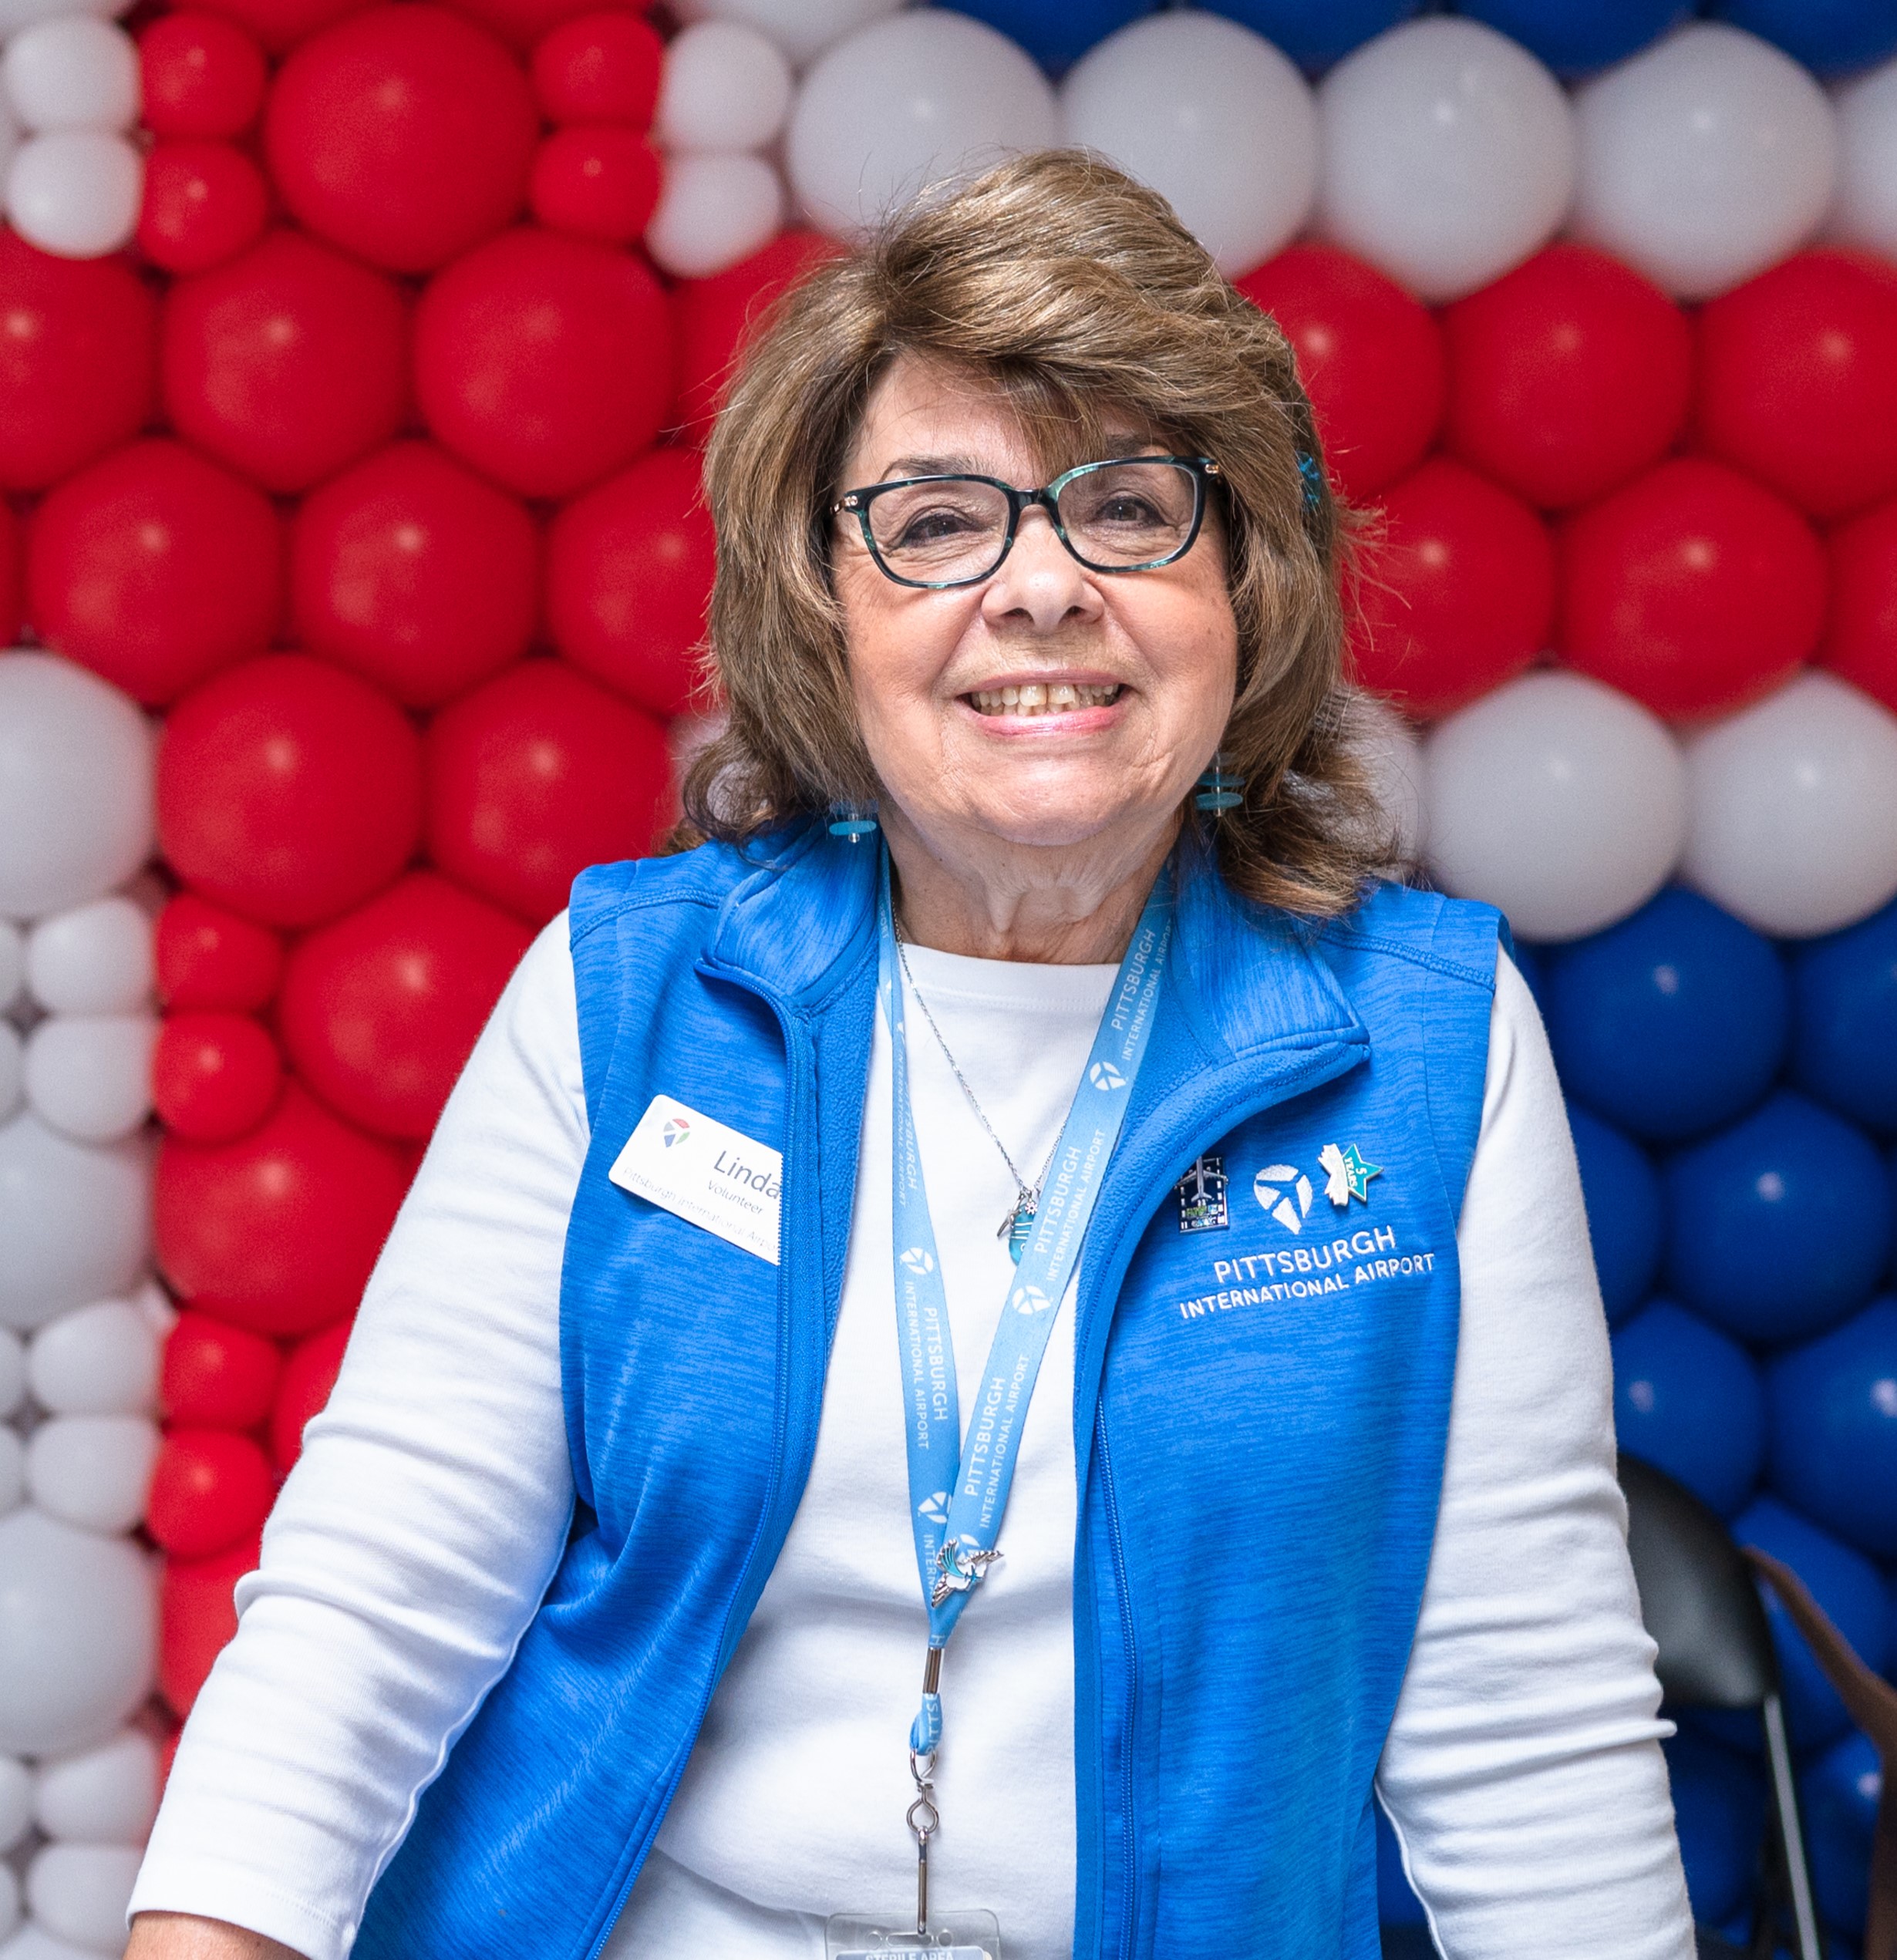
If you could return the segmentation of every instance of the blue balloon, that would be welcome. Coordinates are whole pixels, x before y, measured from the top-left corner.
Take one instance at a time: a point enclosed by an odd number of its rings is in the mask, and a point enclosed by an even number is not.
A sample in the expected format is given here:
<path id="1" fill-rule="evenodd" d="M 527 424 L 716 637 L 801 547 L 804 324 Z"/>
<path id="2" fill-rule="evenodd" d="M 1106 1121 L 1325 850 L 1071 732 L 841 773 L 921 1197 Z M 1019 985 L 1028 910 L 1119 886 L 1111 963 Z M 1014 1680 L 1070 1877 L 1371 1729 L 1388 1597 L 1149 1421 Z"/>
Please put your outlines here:
<path id="1" fill-rule="evenodd" d="M 1380 1803 L 1373 1805 L 1376 1840 L 1378 1910 L 1380 1925 L 1397 1926 L 1425 1926 L 1427 1922 L 1424 1908 L 1411 1888 L 1403 1869 L 1401 1853 L 1391 1826 Z"/>
<path id="2" fill-rule="evenodd" d="M 1097 42 L 1135 19 L 1154 11 L 1157 0 L 940 0 L 938 3 L 986 22 L 1017 42 L 1043 67 L 1057 72 L 1068 66 Z"/>
<path id="3" fill-rule="evenodd" d="M 1693 10 L 1680 0 L 1462 0 L 1454 10 L 1494 27 L 1518 42 L 1550 67 L 1566 76 L 1585 73 L 1626 58 L 1656 39 Z"/>
<path id="4" fill-rule="evenodd" d="M 1312 0 L 1198 0 L 1199 10 L 1218 13 L 1251 29 L 1277 45 L 1295 64 L 1309 71 L 1324 69 L 1368 39 L 1420 11 L 1421 0 L 1326 0 L 1324 5 L 1313 5 Z"/>
<path id="5" fill-rule="evenodd" d="M 1531 945 L 1516 938 L 1510 947 L 1510 956 L 1527 985 L 1538 1008 L 1545 1015 L 1545 960 L 1544 952 Z"/>
<path id="6" fill-rule="evenodd" d="M 1620 1449 L 1661 1468 L 1693 1490 L 1724 1517 L 1741 1508 L 1756 1483 L 1766 1446 L 1765 1393 L 1754 1365 L 1745 1351 L 1715 1329 L 1670 1301 L 1656 1301 L 1616 1332 L 1612 1342 L 1616 1433 Z"/>
<path id="7" fill-rule="evenodd" d="M 1855 927 L 1799 947 L 1791 958 L 1791 979 L 1795 1016 L 1791 1071 L 1798 1086 L 1841 1113 L 1887 1135 L 1897 1132 L 1897 902 Z"/>
<path id="8" fill-rule="evenodd" d="M 1897 51 L 1897 16 L 1885 0 L 1719 0 L 1708 10 L 1714 16 L 1773 42 L 1804 66 L 1825 75 L 1837 76 L 1872 66 Z"/>
<path id="9" fill-rule="evenodd" d="M 1778 1494 L 1827 1528 L 1874 1557 L 1897 1555 L 1897 1298 L 1887 1296 L 1874 1302 L 1840 1327 L 1777 1358 L 1769 1375 L 1771 1483 Z"/>
<path id="10" fill-rule="evenodd" d="M 1879 1154 L 1862 1131 L 1794 1093 L 1780 1091 L 1740 1122 L 1674 1156 L 1664 1170 L 1667 1246 L 1664 1268 L 1670 1286 L 1684 1302 L 1743 1340 L 1772 1345 L 1809 1338 L 1836 1324 L 1870 1297 L 1883 1271 L 1891 1236 L 1891 1188 Z"/>
<path id="11" fill-rule="evenodd" d="M 1545 1015 L 1555 1059 L 1568 1094 L 1635 1135 L 1647 1140 L 1681 1141 L 1731 1120 L 1759 1099 L 1777 1074 L 1789 1029 L 1789 990 L 1783 966 L 1770 942 L 1699 895 L 1673 887 L 1604 932 L 1552 951 L 1548 958 Z"/>
<path id="12" fill-rule="evenodd" d="M 1651 1289 L 1659 1264 L 1663 1238 L 1663 1214 L 1660 1180 L 1646 1153 L 1619 1131 L 1577 1106 L 1568 1112 L 1585 1197 L 1590 1236 L 1607 1319 L 1613 1325 L 1636 1309 Z"/>
<path id="13" fill-rule="evenodd" d="M 1732 1524 L 1733 1534 L 1740 1545 L 1754 1545 L 1791 1567 L 1868 1666 L 1881 1670 L 1888 1659 L 1889 1611 L 1882 1578 L 1872 1562 L 1768 1494 L 1757 1498 Z M 1767 1588 L 1765 1604 L 1781 1665 L 1784 1698 L 1793 1742 L 1802 1750 L 1834 1742 L 1852 1726 L 1849 1716 L 1804 1640 Z"/>
<path id="14" fill-rule="evenodd" d="M 1872 1837 L 1882 1783 L 1882 1766 L 1877 1751 L 1867 1736 L 1855 1729 L 1806 1766 L 1798 1778 L 1811 1876 L 1819 1911 L 1828 1925 L 1848 1934 L 1862 1935 L 1865 1921 Z"/>
<path id="15" fill-rule="evenodd" d="M 1742 1908 L 1751 1894 L 1765 1821 L 1766 1788 L 1760 1764 L 1699 1734 L 1683 1731 L 1662 1743 L 1667 1762 L 1680 1845 L 1693 1918 L 1712 1925 L 1725 1920 Z"/>

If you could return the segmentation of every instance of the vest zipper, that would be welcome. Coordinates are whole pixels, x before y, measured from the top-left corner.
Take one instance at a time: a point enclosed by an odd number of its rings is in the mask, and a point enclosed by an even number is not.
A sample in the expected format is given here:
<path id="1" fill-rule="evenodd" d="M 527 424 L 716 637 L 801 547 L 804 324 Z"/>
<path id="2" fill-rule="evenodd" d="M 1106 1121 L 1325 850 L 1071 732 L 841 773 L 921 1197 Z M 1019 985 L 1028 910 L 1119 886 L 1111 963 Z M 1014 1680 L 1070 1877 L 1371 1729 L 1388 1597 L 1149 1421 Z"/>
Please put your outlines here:
<path id="1" fill-rule="evenodd" d="M 760 1520 L 720 1628 L 716 1664 L 699 1701 L 690 1733 L 692 1739 L 667 1780 L 659 1804 L 639 1851 L 633 1871 L 621 1888 L 611 1913 L 587 1952 L 585 1960 L 598 1960 L 624 1911 L 669 1807 L 734 1645 L 733 1626 L 748 1623 L 792 1521 L 789 1515 L 778 1519 L 787 1480 L 784 1473 L 795 1315 L 790 1298 L 791 1268 L 786 1253 L 793 1240 L 787 1218 L 780 1216 L 778 1376 L 781 1385 L 773 1409 L 772 1464 Z M 812 1072 L 792 1034 L 788 1015 L 775 997 L 749 982 L 723 975 L 766 1001 L 777 1015 L 786 1046 L 790 1077 L 783 1155 L 785 1167 L 800 1162 L 799 1112 L 814 1089 Z M 768 1542 L 773 1548 L 760 1573 L 760 1552 Z"/>
<path id="2" fill-rule="evenodd" d="M 1124 1744 L 1120 1767 L 1123 1856 L 1120 1928 L 1117 1950 L 1121 1960 L 1130 1960 L 1134 1935 L 1137 1865 L 1134 1842 L 1133 1745 L 1138 1690 L 1138 1675 L 1130 1593 L 1103 1396 L 1097 1405 L 1096 1425 L 1100 1459 L 1107 1527 L 1121 1626 L 1127 1680 Z"/>

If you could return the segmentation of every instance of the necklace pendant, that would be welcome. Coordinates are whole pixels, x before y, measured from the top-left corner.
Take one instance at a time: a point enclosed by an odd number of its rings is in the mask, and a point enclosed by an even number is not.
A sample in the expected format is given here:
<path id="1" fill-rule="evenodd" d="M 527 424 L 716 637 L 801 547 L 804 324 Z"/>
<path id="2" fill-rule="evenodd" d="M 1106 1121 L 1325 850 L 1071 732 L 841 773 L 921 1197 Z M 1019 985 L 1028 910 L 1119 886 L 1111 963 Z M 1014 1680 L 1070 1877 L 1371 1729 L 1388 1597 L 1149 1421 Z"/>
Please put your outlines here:
<path id="1" fill-rule="evenodd" d="M 1038 1206 L 1038 1193 L 1023 1191 L 1020 1195 L 1016 1207 L 1005 1224 L 1010 1258 L 1018 1266 L 1029 1241 Z"/>

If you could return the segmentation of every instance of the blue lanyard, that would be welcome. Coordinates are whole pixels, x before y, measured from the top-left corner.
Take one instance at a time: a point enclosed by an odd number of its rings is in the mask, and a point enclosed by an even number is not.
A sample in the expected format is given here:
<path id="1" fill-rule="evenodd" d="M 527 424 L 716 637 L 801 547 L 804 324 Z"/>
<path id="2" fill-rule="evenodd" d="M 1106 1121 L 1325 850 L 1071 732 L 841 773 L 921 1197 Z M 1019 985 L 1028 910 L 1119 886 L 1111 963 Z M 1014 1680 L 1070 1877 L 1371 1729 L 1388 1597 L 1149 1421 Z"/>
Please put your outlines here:
<path id="1" fill-rule="evenodd" d="M 992 1559 L 1015 1469 L 1019 1436 L 1059 1307 L 1078 1262 L 1086 1232 L 1151 1038 L 1168 945 L 1171 907 L 1171 873 L 1163 871 L 1144 908 L 1120 969 L 1048 1170 L 1041 1197 L 989 1355 L 965 1443 L 948 1313 L 911 1110 L 901 985 L 885 851 L 879 911 L 879 997 L 892 1049 L 892 1209 L 895 1293 L 904 1375 L 908 1485 L 919 1575 L 928 1611 L 929 1655 L 922 1705 L 911 1733 L 911 1752 L 929 1757 L 939 1743 L 942 1710 L 935 1687 L 941 1652 Z"/>

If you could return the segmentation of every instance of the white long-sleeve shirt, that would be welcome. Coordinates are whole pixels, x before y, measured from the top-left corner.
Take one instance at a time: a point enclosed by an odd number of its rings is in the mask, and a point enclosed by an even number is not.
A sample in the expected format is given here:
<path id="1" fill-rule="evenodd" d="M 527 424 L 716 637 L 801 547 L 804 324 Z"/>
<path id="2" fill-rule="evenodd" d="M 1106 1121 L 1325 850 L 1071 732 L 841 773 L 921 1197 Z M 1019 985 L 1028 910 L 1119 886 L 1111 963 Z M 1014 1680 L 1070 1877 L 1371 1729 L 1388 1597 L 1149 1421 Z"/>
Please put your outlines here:
<path id="1" fill-rule="evenodd" d="M 504 995 L 450 1105 L 367 1293 L 340 1380 L 266 1529 L 261 1568 L 238 1588 L 242 1619 L 188 1723 L 133 1903 L 252 1927 L 318 1960 L 343 1960 L 374 1879 L 400 1842 L 420 1793 L 509 1659 L 562 1551 L 571 1497 L 558 1354 L 558 1276 L 567 1219 L 588 1140 L 564 920 L 542 935 Z M 1499 968 L 1481 1135 L 1460 1222 L 1461 1335 L 1440 1513 L 1417 1633 L 1378 1783 L 1449 1960 L 1690 1960 L 1693 1941 L 1661 1756 L 1651 1646 L 1639 1623 L 1613 1465 L 1609 1362 L 1575 1165 L 1545 1040 L 1526 986 L 1506 959 Z M 718 1692 L 672 1809 L 608 1951 L 612 1960 L 821 1960 L 826 1914 L 898 1908 L 913 1885 L 905 1746 L 925 1632 L 908 1511 L 890 1252 L 889 1048 L 879 1019 L 872 1049 L 849 1258 L 812 1472 L 782 1554 Z M 946 1671 L 935 1896 L 996 1911 L 1010 1960 L 1056 1960 L 1070 1950 L 1074 1861 L 1071 1572 L 1075 1519 L 1070 1297 L 1063 1308 L 1026 1426 L 998 1564 L 957 1632 Z M 915 979 L 993 1127 L 1032 1177 L 1063 1118 L 1114 970 L 972 961 L 911 949 Z M 963 1378 L 985 1355 L 1013 1270 L 996 1230 L 1015 1186 L 919 1015 L 910 1014 L 912 1097 Z"/>

